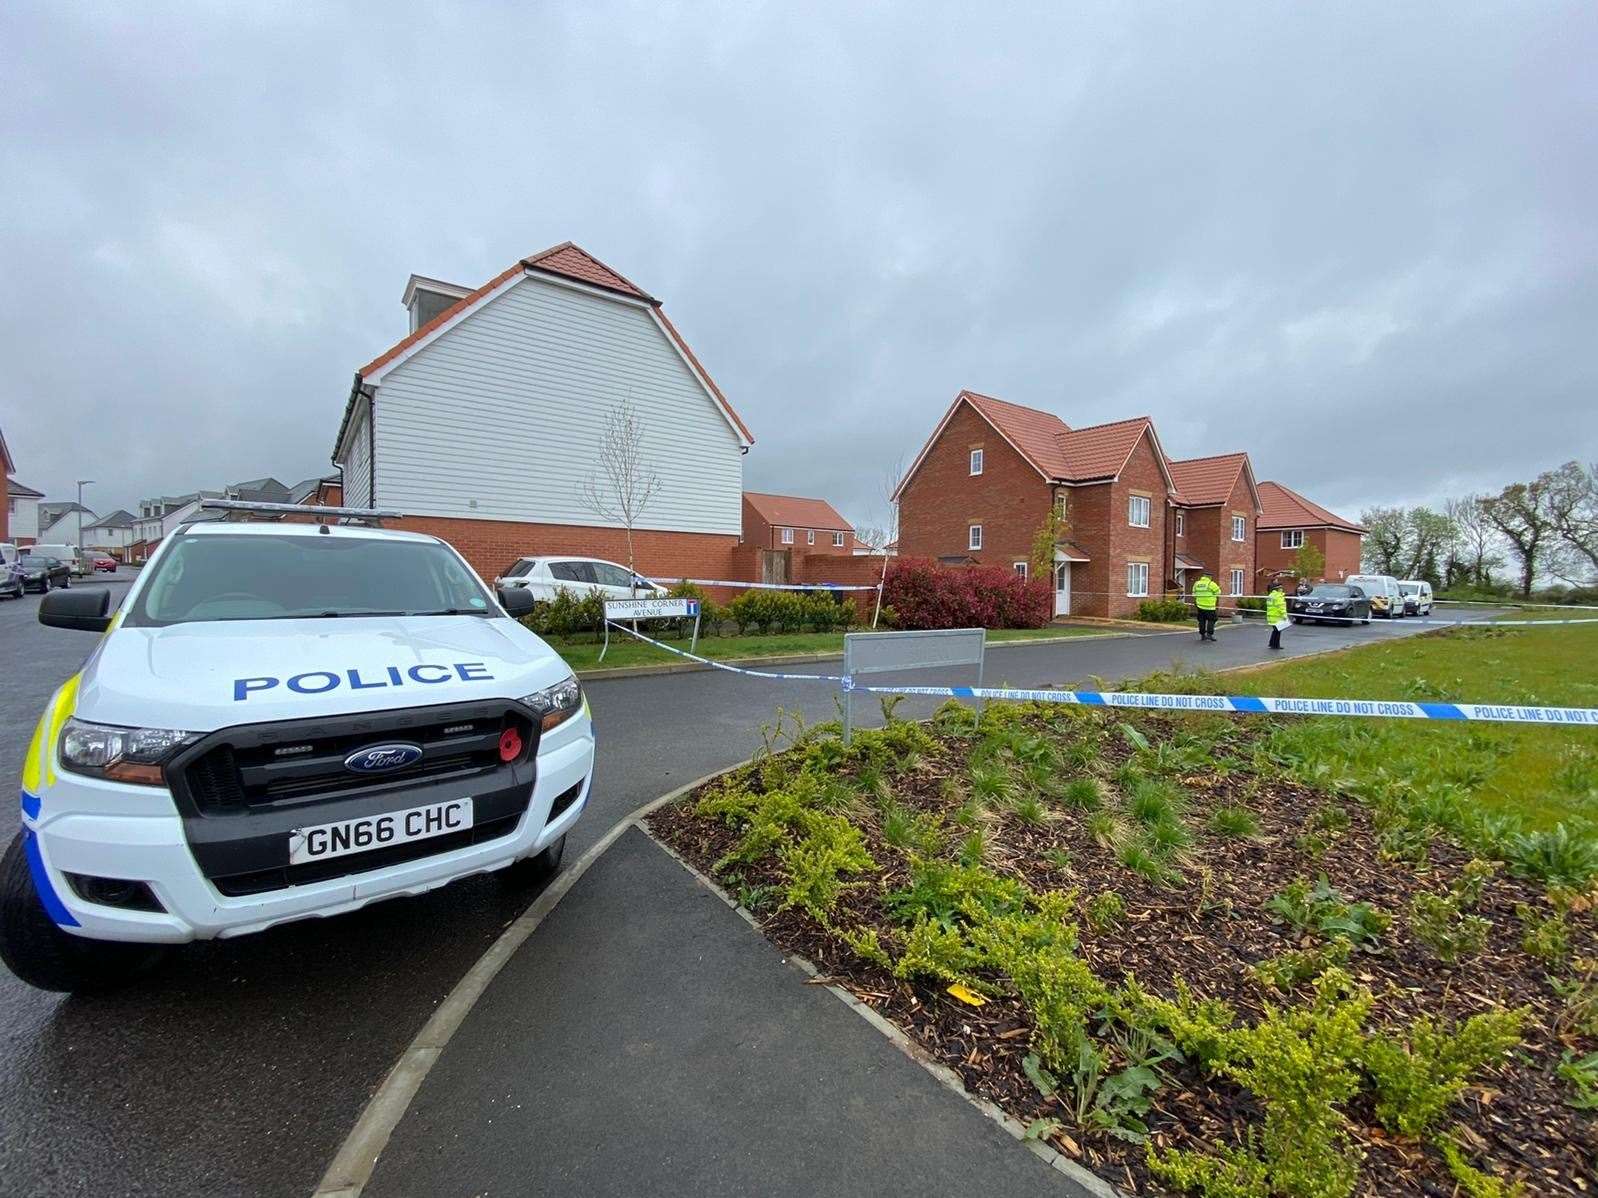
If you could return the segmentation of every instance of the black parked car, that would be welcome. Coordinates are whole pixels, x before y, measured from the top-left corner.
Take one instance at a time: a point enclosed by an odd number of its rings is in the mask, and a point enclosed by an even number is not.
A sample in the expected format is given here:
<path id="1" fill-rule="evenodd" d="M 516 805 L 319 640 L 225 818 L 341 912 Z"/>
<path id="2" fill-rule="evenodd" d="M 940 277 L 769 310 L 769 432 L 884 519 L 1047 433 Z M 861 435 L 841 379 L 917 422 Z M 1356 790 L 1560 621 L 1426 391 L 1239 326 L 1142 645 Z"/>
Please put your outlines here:
<path id="1" fill-rule="evenodd" d="M 21 569 L 24 588 L 44 593 L 53 587 L 69 588 L 71 575 L 69 564 L 56 558 L 35 554 L 23 553 L 16 564 Z"/>
<path id="2" fill-rule="evenodd" d="M 1370 601 L 1360 587 L 1342 584 L 1320 583 L 1304 594 L 1288 598 L 1288 609 L 1293 623 L 1329 621 L 1346 625 L 1357 619 L 1361 624 L 1369 624 L 1371 616 Z"/>

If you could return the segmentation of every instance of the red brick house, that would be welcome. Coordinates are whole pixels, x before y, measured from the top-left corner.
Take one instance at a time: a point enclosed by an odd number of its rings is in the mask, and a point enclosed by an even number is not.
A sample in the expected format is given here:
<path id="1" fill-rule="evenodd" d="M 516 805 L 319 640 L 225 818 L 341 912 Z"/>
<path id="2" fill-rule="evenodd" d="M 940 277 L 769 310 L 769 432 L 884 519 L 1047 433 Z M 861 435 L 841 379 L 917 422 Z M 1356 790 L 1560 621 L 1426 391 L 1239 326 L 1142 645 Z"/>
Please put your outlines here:
<path id="1" fill-rule="evenodd" d="M 631 404 L 643 427 L 641 457 L 660 482 L 657 492 L 633 527 L 637 569 L 655 576 L 728 578 L 742 534 L 742 460 L 753 437 L 652 295 L 569 241 L 521 260 L 475 290 L 412 275 L 404 295 L 411 332 L 357 371 L 333 447 L 346 505 L 397 509 L 407 515 L 391 526 L 433 533 L 451 542 L 484 577 L 494 577 L 519 556 L 546 552 L 628 560 L 626 529 L 592 510 L 584 491 L 597 475 L 606 418 L 623 400 Z"/>
<path id="2" fill-rule="evenodd" d="M 1315 546 L 1325 558 L 1323 577 L 1312 581 L 1338 581 L 1360 572 L 1362 540 L 1366 530 L 1279 483 L 1268 481 L 1259 484 L 1262 512 L 1257 524 L 1256 567 L 1260 583 L 1268 583 L 1274 576 L 1292 572 L 1299 548 L 1306 543 Z"/>
<path id="3" fill-rule="evenodd" d="M 771 550 L 782 550 L 802 546 L 811 554 L 833 554 L 852 555 L 855 547 L 853 526 L 825 500 L 745 491 L 743 495 L 743 537 L 745 544 Z"/>
<path id="4" fill-rule="evenodd" d="M 962 390 L 948 409 L 894 493 L 899 506 L 900 556 L 932 558 L 950 564 L 998 564 L 1026 573 L 1035 539 L 1053 507 L 1064 511 L 1064 524 L 1055 546 L 1052 574 L 1056 614 L 1128 615 L 1147 597 L 1162 593 L 1168 562 L 1166 523 L 1175 487 L 1152 423 L 1146 416 L 1073 430 L 1054 414 Z"/>
<path id="5" fill-rule="evenodd" d="M 10 523 L 9 510 L 11 506 L 9 495 L 10 476 L 15 472 L 16 467 L 4 438 L 3 430 L 0 430 L 0 491 L 7 491 L 7 502 L 0 505 L 0 543 L 10 543 Z"/>
<path id="6" fill-rule="evenodd" d="M 1172 550 L 1170 557 L 1174 588 L 1186 593 L 1202 572 L 1208 572 L 1227 595 L 1251 595 L 1255 581 L 1255 540 L 1261 501 L 1248 455 L 1244 452 L 1169 462 L 1177 493 L 1170 523 Z"/>

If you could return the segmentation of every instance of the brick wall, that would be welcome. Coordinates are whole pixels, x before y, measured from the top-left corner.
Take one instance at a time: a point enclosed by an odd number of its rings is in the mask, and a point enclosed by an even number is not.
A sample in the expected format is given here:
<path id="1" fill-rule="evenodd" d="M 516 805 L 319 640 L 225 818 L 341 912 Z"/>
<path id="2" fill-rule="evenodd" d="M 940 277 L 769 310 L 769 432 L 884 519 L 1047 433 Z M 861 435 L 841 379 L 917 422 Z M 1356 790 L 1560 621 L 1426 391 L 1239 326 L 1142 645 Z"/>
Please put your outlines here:
<path id="1" fill-rule="evenodd" d="M 1359 534 L 1333 529 L 1310 529 L 1305 531 L 1305 542 L 1314 545 L 1324 555 L 1326 566 L 1322 580 L 1335 582 L 1360 571 L 1361 555 L 1361 538 Z M 1260 531 L 1255 539 L 1256 553 L 1256 576 L 1262 582 L 1268 582 L 1274 575 L 1292 570 L 1298 550 L 1280 548 L 1282 529 Z"/>
<path id="2" fill-rule="evenodd" d="M 1118 617 L 1131 615 L 1144 598 L 1127 596 L 1127 563 L 1137 560 L 1148 564 L 1150 598 L 1160 595 L 1166 570 L 1166 520 L 1169 515 L 1167 487 L 1156 452 L 1146 433 L 1140 440 L 1115 483 L 1075 489 L 1074 496 L 1094 491 L 1089 507 L 1094 519 L 1075 526 L 1080 532 L 1097 527 L 1086 540 L 1074 530 L 1072 538 L 1094 559 L 1088 569 L 1094 594 L 1082 596 L 1087 605 L 1079 605 L 1073 594 L 1073 612 Z M 1149 528 L 1133 527 L 1128 523 L 1129 501 L 1134 494 L 1150 498 Z M 1072 507 L 1082 506 L 1073 498 Z"/>
<path id="3" fill-rule="evenodd" d="M 1244 594 L 1260 593 L 1256 571 L 1257 517 L 1245 477 L 1241 473 L 1227 501 L 1221 505 L 1187 509 L 1187 553 L 1204 563 L 1209 574 L 1222 588 L 1224 596 L 1231 593 L 1231 571 L 1243 570 Z M 1232 524 L 1234 515 L 1245 519 L 1245 535 L 1242 543 L 1232 540 Z M 1197 580 L 1196 572 L 1187 583 Z"/>
<path id="4" fill-rule="evenodd" d="M 10 542 L 9 523 L 10 496 L 5 496 L 5 502 L 0 503 L 0 543 Z M 0 473 L 0 492 L 6 489 L 4 485 L 5 478 L 3 473 Z"/>
<path id="5" fill-rule="evenodd" d="M 485 580 L 491 580 L 520 557 L 553 554 L 601 558 L 627 565 L 626 533 L 623 529 L 436 517 L 410 516 L 385 522 L 383 527 L 436 535 L 453 545 Z M 742 578 L 754 575 L 733 573 L 739 538 L 731 535 L 637 530 L 633 535 L 638 571 L 653 577 Z"/>
<path id="6" fill-rule="evenodd" d="M 906 558 L 969 557 L 982 564 L 1008 566 L 1030 558 L 1033 538 L 1048 516 L 1052 488 L 1031 465 L 967 404 L 960 405 L 901 495 L 899 506 L 899 554 Z M 974 447 L 984 449 L 984 473 L 973 477 L 969 471 L 969 453 Z M 968 529 L 973 522 L 983 525 L 982 549 L 968 550 Z"/>

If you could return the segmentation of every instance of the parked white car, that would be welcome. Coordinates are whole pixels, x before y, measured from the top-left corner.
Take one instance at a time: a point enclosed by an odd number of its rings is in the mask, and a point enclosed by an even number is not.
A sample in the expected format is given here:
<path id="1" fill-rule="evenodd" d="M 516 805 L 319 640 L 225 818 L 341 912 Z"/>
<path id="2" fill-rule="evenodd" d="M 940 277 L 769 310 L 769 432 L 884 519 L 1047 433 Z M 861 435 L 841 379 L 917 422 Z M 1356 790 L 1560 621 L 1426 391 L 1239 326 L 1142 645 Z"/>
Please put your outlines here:
<path id="1" fill-rule="evenodd" d="M 667 590 L 614 562 L 601 559 L 566 557 L 526 557 L 519 560 L 494 581 L 497 587 L 530 591 L 535 602 L 550 601 L 561 587 L 580 595 L 595 590 L 606 599 L 657 598 L 667 596 Z"/>
<path id="2" fill-rule="evenodd" d="M 1406 612 L 1403 593 L 1397 578 L 1385 575 L 1352 575 L 1343 580 L 1346 584 L 1361 588 L 1370 600 L 1371 616 L 1389 619 L 1402 618 Z"/>
<path id="3" fill-rule="evenodd" d="M 1403 596 L 1405 614 L 1428 615 L 1433 611 L 1433 593 L 1430 583 L 1423 580 L 1401 580 L 1399 585 Z"/>
<path id="4" fill-rule="evenodd" d="M 77 578 L 87 577 L 93 570 L 91 557 L 78 547 L 70 544 L 37 544 L 29 547 L 29 552 L 42 556 L 53 557 L 67 565 L 72 577 Z"/>

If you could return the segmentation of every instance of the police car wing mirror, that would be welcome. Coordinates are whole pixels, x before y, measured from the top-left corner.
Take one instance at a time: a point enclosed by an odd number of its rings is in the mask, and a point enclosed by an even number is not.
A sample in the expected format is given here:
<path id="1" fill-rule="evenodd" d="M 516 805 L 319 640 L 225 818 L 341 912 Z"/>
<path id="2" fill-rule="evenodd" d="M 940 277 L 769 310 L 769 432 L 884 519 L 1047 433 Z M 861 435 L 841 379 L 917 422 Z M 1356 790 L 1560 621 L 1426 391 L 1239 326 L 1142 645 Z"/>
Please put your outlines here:
<path id="1" fill-rule="evenodd" d="M 525 588 L 502 588 L 497 588 L 497 598 L 500 605 L 510 617 L 519 618 L 532 612 L 535 602 L 531 593 Z"/>
<path id="2" fill-rule="evenodd" d="M 110 626 L 112 619 L 110 592 L 105 588 L 80 589 L 74 590 L 60 590 L 47 593 L 41 601 L 38 611 L 39 623 L 52 627 L 93 632 L 103 632 Z"/>

